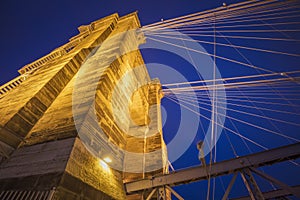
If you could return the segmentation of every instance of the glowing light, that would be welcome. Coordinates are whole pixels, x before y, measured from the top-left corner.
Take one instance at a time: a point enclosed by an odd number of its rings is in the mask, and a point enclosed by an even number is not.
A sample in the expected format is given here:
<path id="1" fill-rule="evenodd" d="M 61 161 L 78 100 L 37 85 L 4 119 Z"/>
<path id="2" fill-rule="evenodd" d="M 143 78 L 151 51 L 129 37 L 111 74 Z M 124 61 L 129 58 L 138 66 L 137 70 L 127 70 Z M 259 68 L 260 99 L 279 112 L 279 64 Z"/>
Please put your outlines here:
<path id="1" fill-rule="evenodd" d="M 107 157 L 106 156 L 103 160 L 107 163 L 111 163 L 112 162 L 111 158 Z"/>
<path id="2" fill-rule="evenodd" d="M 100 160 L 99 163 L 104 170 L 109 171 L 110 169 L 106 162 L 102 160 Z"/>

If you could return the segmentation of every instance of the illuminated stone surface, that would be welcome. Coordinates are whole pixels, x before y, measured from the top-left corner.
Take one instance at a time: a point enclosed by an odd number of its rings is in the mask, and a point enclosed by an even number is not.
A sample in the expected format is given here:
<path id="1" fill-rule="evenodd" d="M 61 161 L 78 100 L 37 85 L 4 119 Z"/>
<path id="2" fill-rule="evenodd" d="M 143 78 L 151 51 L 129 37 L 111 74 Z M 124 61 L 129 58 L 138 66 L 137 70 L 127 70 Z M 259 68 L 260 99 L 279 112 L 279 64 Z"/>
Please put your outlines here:
<path id="1" fill-rule="evenodd" d="M 24 190 L 37 191 L 50 190 L 55 187 L 53 199 L 75 199 L 80 197 L 84 199 L 125 199 L 125 193 L 122 182 L 168 172 L 165 167 L 167 159 L 166 147 L 162 138 L 161 115 L 160 111 L 161 87 L 158 80 L 151 81 L 141 55 L 138 50 L 123 54 L 130 45 L 138 45 L 145 40 L 129 33 L 123 40 L 116 40 L 106 51 L 100 52 L 101 58 L 97 71 L 89 71 L 85 77 L 84 84 L 78 89 L 84 91 L 81 104 L 73 105 L 72 96 L 78 71 L 86 58 L 94 48 L 108 38 L 121 32 L 141 26 L 135 13 L 120 18 L 115 14 L 78 28 L 80 33 L 74 37 L 66 44 L 34 62 L 25 66 L 19 70 L 21 75 L 0 88 L 0 144 L 1 148 L 0 181 L 0 190 Z M 99 164 L 100 160 L 90 153 L 78 137 L 78 125 L 83 132 L 88 127 L 80 125 L 88 118 L 89 128 L 93 129 L 95 125 L 100 126 L 108 138 L 108 140 L 123 150 L 142 154 L 142 160 L 133 158 L 111 149 L 111 155 L 117 155 L 116 159 L 122 162 L 125 171 L 136 171 L 140 173 L 123 173 Z M 83 97 L 91 92 L 95 94 L 95 100 L 96 122 L 83 112 L 82 122 L 79 121 L 76 128 L 73 117 L 72 106 L 77 106 L 83 109 L 91 103 Z M 112 93 L 117 82 L 129 71 L 136 68 L 135 73 L 128 78 L 120 91 L 116 91 L 117 100 L 113 109 L 111 103 Z M 124 100 L 124 96 L 138 83 L 148 83 L 129 95 L 131 100 L 128 106 Z M 96 76 L 101 73 L 96 92 L 89 88 L 89 80 Z M 89 146 L 93 146 L 94 140 L 91 136 L 86 142 L 90 142 Z M 116 124 L 113 115 L 113 111 L 121 123 Z M 157 154 L 143 154 L 160 150 Z M 102 145 L 97 144 L 99 149 L 106 145 L 104 141 Z M 133 199 L 141 197 L 138 195 L 127 198 Z M 129 110 L 129 115 L 126 115 L 125 109 Z M 148 171 L 154 167 L 155 171 Z M 146 137 L 150 132 L 152 136 Z M 108 62 L 113 59 L 113 63 Z"/>

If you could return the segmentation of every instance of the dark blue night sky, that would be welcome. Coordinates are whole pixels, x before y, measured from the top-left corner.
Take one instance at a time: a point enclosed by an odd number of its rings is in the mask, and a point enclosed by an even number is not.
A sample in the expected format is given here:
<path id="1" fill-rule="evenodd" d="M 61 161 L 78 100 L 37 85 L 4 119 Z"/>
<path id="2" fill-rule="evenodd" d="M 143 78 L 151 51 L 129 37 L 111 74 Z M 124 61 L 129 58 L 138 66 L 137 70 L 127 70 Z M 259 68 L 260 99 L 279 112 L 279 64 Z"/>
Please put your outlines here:
<path id="1" fill-rule="evenodd" d="M 224 2 L 228 5 L 243 1 L 233 0 L 154 0 L 150 1 L 116 0 L 102 1 L 98 0 L 80 1 L 76 0 L 52 1 L 40 1 L 34 0 L 22 1 L 13 0 L 0 2 L 0 21 L 1 25 L 0 38 L 1 49 L 0 60 L 0 86 L 18 75 L 18 69 L 68 42 L 68 39 L 77 34 L 77 27 L 91 22 L 116 12 L 121 16 L 137 10 L 142 26 L 152 23 L 218 7 Z M 299 141 L 299 137 L 300 111 L 299 83 L 294 82 L 289 87 L 289 89 L 276 87 L 277 96 L 267 96 L 275 90 L 265 87 L 259 89 L 262 91 L 245 89 L 243 94 L 238 91 L 228 91 L 227 115 L 233 120 L 227 118 L 224 125 L 230 129 L 236 129 L 246 137 L 269 148 L 295 143 L 295 141 L 271 133 L 282 133 Z M 299 64 L 300 58 L 296 56 L 277 55 L 243 49 L 239 51 L 221 46 L 216 51 L 217 55 L 243 62 L 247 62 L 274 72 L 286 72 L 300 70 Z M 250 36 L 298 39 L 294 43 L 290 42 L 251 40 L 230 40 L 237 45 L 260 48 L 271 49 L 275 51 L 284 51 L 294 54 L 299 54 L 300 46 L 299 23 L 287 26 L 279 26 L 274 28 L 270 23 L 283 23 L 283 21 L 258 21 L 264 24 L 270 29 L 295 29 L 299 31 L 283 33 L 279 31 L 272 33 L 245 33 L 244 36 Z M 172 67 L 178 71 L 189 81 L 200 80 L 204 77 L 198 76 L 194 68 L 186 61 L 168 52 L 146 49 L 142 53 L 146 63 L 158 63 Z M 234 158 L 233 146 L 239 156 L 264 150 L 251 143 L 244 140 L 224 129 L 217 144 L 217 161 Z M 163 114 L 166 119 L 163 129 L 165 139 L 167 143 L 173 139 L 177 130 L 181 115 L 179 105 L 167 98 L 163 98 L 162 103 L 164 110 Z M 203 140 L 203 131 L 208 129 L 209 121 L 201 118 L 203 129 L 199 128 L 197 133 L 191 145 L 183 155 L 173 163 L 174 169 L 179 169 L 199 165 L 198 152 L 196 145 L 199 140 Z M 284 162 L 275 166 L 263 167 L 266 172 L 287 183 L 293 185 L 299 184 L 300 171 L 298 166 L 289 162 Z M 262 73 L 233 63 L 217 59 L 217 65 L 223 78 L 251 75 Z M 202 181 L 195 183 L 176 187 L 176 191 L 188 200 L 206 199 L 207 181 Z M 220 199 L 230 180 L 231 176 L 216 179 L 215 199 Z M 230 197 L 236 197 L 248 194 L 239 176 L 234 186 Z M 200 113 L 210 118 L 211 105 L 205 96 L 199 97 Z M 273 188 L 269 183 L 258 178 L 263 190 L 269 190 Z M 158 76 L 156 68 L 148 65 L 150 74 L 154 77 Z M 213 53 L 213 47 L 208 44 L 202 44 L 208 53 Z M 226 43 L 229 41 L 219 36 L 217 43 Z M 198 38 L 195 35 L 194 40 L 200 39 L 211 41 L 212 37 Z M 257 127 L 250 126 L 234 119 L 242 120 L 252 124 Z M 162 75 L 160 79 L 163 84 L 169 83 Z M 299 18 L 288 19 L 294 22 L 300 22 Z M 242 97 L 244 93 L 248 92 L 250 97 Z M 236 34 L 223 32 L 223 36 Z M 273 118 L 277 120 L 271 122 L 265 118 Z M 253 105 L 263 109 L 253 110 Z M 284 98 L 279 93 L 288 94 Z M 254 116 L 263 115 L 264 119 Z M 278 109 L 283 112 L 271 112 Z M 242 113 L 253 113 L 253 115 L 247 115 Z M 257 126 L 271 131 L 267 132 Z M 297 113 L 289 116 L 289 112 Z M 283 123 L 279 121 L 287 121 L 291 123 Z M 259 22 L 248 22 L 254 24 Z M 249 98 L 254 102 L 249 102 Z"/>
<path id="2" fill-rule="evenodd" d="M 17 70 L 21 67 L 44 55 L 68 41 L 68 39 L 77 34 L 77 27 L 83 24 L 88 24 L 91 22 L 116 12 L 121 16 L 138 10 L 142 26 L 159 21 L 163 18 L 166 19 L 177 17 L 199 11 L 213 8 L 222 5 L 222 1 L 203 1 L 191 0 L 188 3 L 180 0 L 166 1 L 99 1 L 95 0 L 91 1 L 60 1 L 56 0 L 47 2 L 33 0 L 29 1 L 19 1 L 13 0 L 11 1 L 2 1 L 0 7 L 1 33 L 1 66 L 0 70 L 1 78 L 1 83 L 5 83 L 13 77 L 18 75 Z M 237 1 L 228 1 L 228 3 L 239 2 Z"/>

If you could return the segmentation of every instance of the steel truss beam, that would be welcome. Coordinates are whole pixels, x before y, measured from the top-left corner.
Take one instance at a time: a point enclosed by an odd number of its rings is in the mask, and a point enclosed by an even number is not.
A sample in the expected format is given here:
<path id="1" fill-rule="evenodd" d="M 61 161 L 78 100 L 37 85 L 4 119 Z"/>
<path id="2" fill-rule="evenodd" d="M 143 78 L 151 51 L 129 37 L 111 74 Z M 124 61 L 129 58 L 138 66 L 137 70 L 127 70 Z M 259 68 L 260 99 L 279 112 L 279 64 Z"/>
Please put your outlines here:
<path id="1" fill-rule="evenodd" d="M 300 143 L 290 145 L 277 148 L 253 154 L 224 161 L 215 163 L 210 166 L 210 177 L 215 177 L 240 171 L 251 169 L 255 168 L 289 160 L 299 158 L 300 156 Z M 206 167 L 202 166 L 186 169 L 177 171 L 170 174 L 161 175 L 151 178 L 153 179 L 137 180 L 139 181 L 125 183 L 126 192 L 129 194 L 130 193 L 141 191 L 146 189 L 159 188 L 166 186 L 173 186 L 207 179 L 208 176 Z M 283 189 L 286 194 L 285 187 Z M 270 180 L 270 177 L 265 178 Z M 230 192 L 230 187 L 228 193 Z"/>
<path id="2" fill-rule="evenodd" d="M 167 191 L 168 191 L 174 195 L 178 200 L 184 200 L 177 192 L 170 187 L 166 185 L 166 186 L 161 187 L 157 189 L 158 188 L 154 188 L 146 199 L 147 200 L 149 200 L 154 197 L 153 196 L 156 192 L 157 194 L 157 200 L 166 200 L 171 198 L 168 198 Z"/>
<path id="3" fill-rule="evenodd" d="M 263 192 L 263 195 L 265 199 L 271 199 L 283 197 L 292 195 L 293 194 L 288 191 L 282 189 L 278 189 L 276 190 L 269 191 L 267 192 Z M 248 196 L 243 196 L 245 197 L 231 198 L 231 200 L 248 200 L 251 198 Z M 295 190 L 300 191 L 300 185 L 296 186 L 291 187 Z"/>

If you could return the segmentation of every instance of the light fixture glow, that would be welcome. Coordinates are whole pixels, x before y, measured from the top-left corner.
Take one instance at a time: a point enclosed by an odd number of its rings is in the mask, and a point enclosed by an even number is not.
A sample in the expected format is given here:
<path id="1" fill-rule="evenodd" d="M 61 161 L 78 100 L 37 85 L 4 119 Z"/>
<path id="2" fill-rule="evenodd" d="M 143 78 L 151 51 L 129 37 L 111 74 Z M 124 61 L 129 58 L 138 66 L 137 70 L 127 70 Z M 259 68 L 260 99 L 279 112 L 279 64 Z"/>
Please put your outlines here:
<path id="1" fill-rule="evenodd" d="M 99 163 L 104 170 L 109 171 L 109 167 L 105 161 L 101 160 L 100 159 Z"/>
<path id="2" fill-rule="evenodd" d="M 111 158 L 107 157 L 106 156 L 103 160 L 107 163 L 111 163 L 112 162 Z"/>

